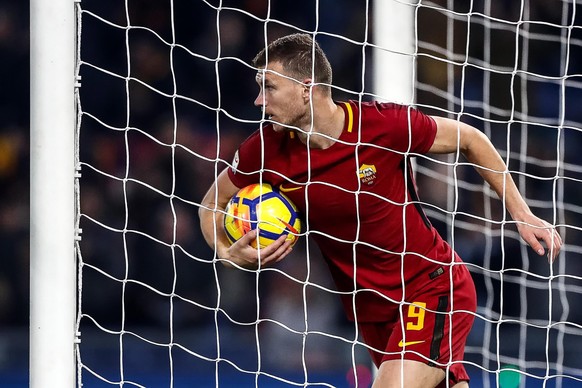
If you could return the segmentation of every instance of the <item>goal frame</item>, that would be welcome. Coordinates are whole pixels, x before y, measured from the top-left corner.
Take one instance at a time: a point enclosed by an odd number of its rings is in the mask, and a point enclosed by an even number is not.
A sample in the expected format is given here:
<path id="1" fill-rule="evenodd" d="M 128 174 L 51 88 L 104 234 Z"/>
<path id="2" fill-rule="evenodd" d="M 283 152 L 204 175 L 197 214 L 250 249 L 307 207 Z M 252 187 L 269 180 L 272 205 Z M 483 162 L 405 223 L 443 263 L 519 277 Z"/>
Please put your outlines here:
<path id="1" fill-rule="evenodd" d="M 75 328 L 76 306 L 75 218 L 74 182 L 75 178 L 75 70 L 75 2 L 67 0 L 30 0 L 30 267 L 29 386 L 33 388 L 48 387 L 69 387 L 75 385 Z"/>
<path id="2" fill-rule="evenodd" d="M 414 57 L 416 50 L 414 43 L 415 35 L 414 16 L 415 4 L 410 1 L 393 1 L 373 0 L 373 14 L 374 42 L 377 48 L 373 57 L 373 90 L 378 99 L 405 104 L 413 104 L 415 99 L 416 62 Z M 396 35 L 399 39 L 393 39 Z"/>

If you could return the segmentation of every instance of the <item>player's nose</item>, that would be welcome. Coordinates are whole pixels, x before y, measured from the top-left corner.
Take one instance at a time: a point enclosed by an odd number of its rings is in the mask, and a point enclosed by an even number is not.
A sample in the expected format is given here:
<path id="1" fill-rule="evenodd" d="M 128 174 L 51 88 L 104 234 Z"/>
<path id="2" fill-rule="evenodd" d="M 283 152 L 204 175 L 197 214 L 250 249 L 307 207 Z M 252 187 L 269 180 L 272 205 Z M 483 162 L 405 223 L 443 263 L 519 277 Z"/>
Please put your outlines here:
<path id="1" fill-rule="evenodd" d="M 266 106 L 266 101 L 264 98 L 264 97 L 263 93 L 259 93 L 255 99 L 254 101 L 254 105 L 258 107 L 262 107 Z"/>

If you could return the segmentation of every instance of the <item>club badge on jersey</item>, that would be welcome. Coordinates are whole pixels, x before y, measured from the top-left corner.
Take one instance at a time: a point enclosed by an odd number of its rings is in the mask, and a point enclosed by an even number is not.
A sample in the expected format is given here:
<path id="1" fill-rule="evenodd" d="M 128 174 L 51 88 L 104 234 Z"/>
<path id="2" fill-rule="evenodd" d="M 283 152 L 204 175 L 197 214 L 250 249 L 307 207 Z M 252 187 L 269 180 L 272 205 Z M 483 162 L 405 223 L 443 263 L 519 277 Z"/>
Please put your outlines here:
<path id="1" fill-rule="evenodd" d="M 239 154 L 237 149 L 233 158 L 231 169 L 234 174 L 236 174 L 238 165 L 239 163 Z"/>
<path id="2" fill-rule="evenodd" d="M 376 178 L 376 172 L 377 174 L 376 166 L 374 165 L 362 164 L 359 169 L 359 177 L 362 183 L 362 184 L 369 185 L 373 185 Z"/>

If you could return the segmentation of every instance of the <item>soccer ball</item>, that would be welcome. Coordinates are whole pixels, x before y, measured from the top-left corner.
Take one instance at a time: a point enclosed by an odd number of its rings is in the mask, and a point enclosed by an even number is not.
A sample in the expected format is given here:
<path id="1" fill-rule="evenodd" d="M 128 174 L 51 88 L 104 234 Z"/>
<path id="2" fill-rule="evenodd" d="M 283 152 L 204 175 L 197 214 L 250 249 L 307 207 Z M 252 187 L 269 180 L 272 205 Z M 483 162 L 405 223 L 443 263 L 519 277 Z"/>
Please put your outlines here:
<path id="1" fill-rule="evenodd" d="M 231 198 L 225 210 L 224 227 L 228 238 L 231 244 L 237 241 L 245 234 L 251 230 L 258 229 L 258 244 L 262 249 L 276 240 L 282 235 L 287 235 L 287 240 L 291 240 L 295 244 L 301 229 L 301 221 L 296 207 L 288 197 L 276 190 L 269 184 L 253 184 L 243 188 Z M 251 245 L 256 248 L 257 244 L 256 239 Z"/>

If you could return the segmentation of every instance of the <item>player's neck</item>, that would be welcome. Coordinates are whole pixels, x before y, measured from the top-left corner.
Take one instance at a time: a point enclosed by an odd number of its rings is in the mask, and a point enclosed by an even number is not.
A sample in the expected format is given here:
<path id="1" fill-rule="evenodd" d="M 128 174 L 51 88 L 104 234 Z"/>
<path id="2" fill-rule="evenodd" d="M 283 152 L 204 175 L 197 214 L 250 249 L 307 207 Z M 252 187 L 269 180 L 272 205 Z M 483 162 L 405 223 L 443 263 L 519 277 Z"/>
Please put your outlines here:
<path id="1" fill-rule="evenodd" d="M 320 106 L 314 107 L 315 114 L 313 120 L 313 128 L 311 122 L 303 129 L 306 131 L 298 133 L 299 138 L 305 145 L 309 140 L 309 147 L 316 149 L 326 149 L 332 146 L 340 137 L 344 127 L 345 115 L 344 110 L 330 99 Z"/>

